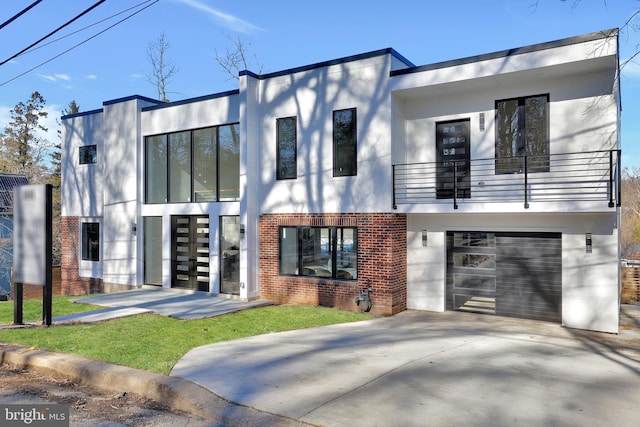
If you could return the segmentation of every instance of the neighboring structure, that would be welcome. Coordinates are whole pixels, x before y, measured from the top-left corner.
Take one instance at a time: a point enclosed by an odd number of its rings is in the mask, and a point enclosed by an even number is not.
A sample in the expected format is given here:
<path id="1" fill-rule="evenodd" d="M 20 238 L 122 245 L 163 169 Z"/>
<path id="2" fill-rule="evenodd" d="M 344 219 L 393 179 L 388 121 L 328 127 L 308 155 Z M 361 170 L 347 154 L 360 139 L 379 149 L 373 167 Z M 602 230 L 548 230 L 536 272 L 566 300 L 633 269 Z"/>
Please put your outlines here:
<path id="1" fill-rule="evenodd" d="M 105 102 L 101 109 L 63 117 L 63 292 L 72 294 L 145 285 L 185 288 L 249 299 L 261 297 L 280 303 L 319 304 L 356 310 L 354 299 L 361 288 L 372 287 L 373 313 L 391 315 L 406 310 L 465 310 L 559 322 L 570 327 L 617 332 L 619 304 L 620 111 L 616 29 L 517 49 L 424 66 L 415 66 L 391 48 L 264 75 L 241 72 L 239 90 L 170 103 L 136 96 Z"/>
<path id="2" fill-rule="evenodd" d="M 13 260 L 13 242 L 12 238 L 13 232 L 13 192 L 15 187 L 23 185 L 28 185 L 28 181 L 25 175 L 18 174 L 0 173 L 0 295 L 7 295 L 11 293 L 11 271 Z"/>

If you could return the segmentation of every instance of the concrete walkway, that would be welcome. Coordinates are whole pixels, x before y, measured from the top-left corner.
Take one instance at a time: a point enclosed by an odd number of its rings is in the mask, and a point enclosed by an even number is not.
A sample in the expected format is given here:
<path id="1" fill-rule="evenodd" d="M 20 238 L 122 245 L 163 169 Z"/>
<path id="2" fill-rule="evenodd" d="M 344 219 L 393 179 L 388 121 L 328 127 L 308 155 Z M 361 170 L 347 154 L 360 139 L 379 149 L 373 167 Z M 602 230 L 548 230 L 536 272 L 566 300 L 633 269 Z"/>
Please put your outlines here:
<path id="1" fill-rule="evenodd" d="M 303 422 L 325 426 L 363 425 L 444 426 L 578 425 L 637 426 L 640 400 L 640 310 L 630 305 L 620 336 L 571 330 L 556 324 L 454 312 L 434 313 L 411 311 L 389 318 L 260 336 L 193 349 L 175 365 L 171 375 L 190 380 L 233 402 Z"/>
<path id="2" fill-rule="evenodd" d="M 154 289 L 145 288 L 133 290 L 92 296 L 75 299 L 74 302 L 103 306 L 109 308 L 57 317 L 52 319 L 53 324 L 78 323 L 89 323 L 151 312 L 162 315 L 182 319 L 193 319 L 211 317 L 261 306 L 272 305 L 270 301 L 263 300 L 243 301 L 202 292 L 189 292 L 164 289 Z"/>

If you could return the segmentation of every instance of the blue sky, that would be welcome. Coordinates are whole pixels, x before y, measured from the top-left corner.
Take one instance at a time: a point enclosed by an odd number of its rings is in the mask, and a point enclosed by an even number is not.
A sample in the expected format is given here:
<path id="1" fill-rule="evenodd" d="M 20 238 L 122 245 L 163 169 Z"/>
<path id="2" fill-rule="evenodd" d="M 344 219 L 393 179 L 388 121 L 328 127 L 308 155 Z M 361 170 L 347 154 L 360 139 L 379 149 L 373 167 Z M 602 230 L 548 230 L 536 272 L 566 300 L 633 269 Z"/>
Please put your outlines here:
<path id="1" fill-rule="evenodd" d="M 108 0 L 43 43 L 67 37 L 11 60 L 0 67 L 0 129 L 6 125 L 11 108 L 37 90 L 45 97 L 50 115 L 48 125 L 54 132 L 56 117 L 74 99 L 83 111 L 100 108 L 105 101 L 136 94 L 156 98 L 156 88 L 145 79 L 151 70 L 147 55 L 147 46 L 163 32 L 170 45 L 167 55 L 180 70 L 168 86 L 169 100 L 179 100 L 237 88 L 237 82 L 224 73 L 216 62 L 216 51 L 221 55 L 233 46 L 230 39 L 241 39 L 250 55 L 251 71 L 260 71 L 253 55 L 266 73 L 388 47 L 392 47 L 416 65 L 421 65 L 513 48 L 622 26 L 640 6 L 640 0 L 396 0 L 392 1 L 330 0 L 316 1 L 294 0 L 247 0 L 243 1 L 217 0 Z M 93 5 L 98 0 L 43 0 L 40 4 L 0 30 L 2 62 Z M 623 161 L 626 166 L 640 166 L 640 65 L 631 62 L 624 68 L 622 78 L 623 124 Z M 620 34 L 621 60 L 628 59 L 640 43 L 639 29 Z M 3 23 L 35 0 L 13 0 L 3 3 L 0 19 Z M 66 53 L 51 59 L 146 6 L 150 7 Z M 70 34 L 92 24 L 97 24 L 74 34 Z M 58 138 L 51 131 L 48 139 Z"/>

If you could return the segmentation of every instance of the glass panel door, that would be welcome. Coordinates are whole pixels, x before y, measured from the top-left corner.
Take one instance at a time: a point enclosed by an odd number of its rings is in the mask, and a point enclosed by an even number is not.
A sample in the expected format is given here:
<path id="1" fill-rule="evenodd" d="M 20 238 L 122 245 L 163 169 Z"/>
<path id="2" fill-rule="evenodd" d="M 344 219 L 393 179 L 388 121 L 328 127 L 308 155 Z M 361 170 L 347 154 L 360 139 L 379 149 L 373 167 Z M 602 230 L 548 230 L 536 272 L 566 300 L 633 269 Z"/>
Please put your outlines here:
<path id="1" fill-rule="evenodd" d="M 220 263 L 220 293 L 236 295 L 239 295 L 240 286 L 240 224 L 239 216 L 222 216 L 220 219 L 220 252 L 221 250 Z"/>
<path id="2" fill-rule="evenodd" d="M 172 286 L 209 292 L 209 216 L 172 216 Z"/>
<path id="3" fill-rule="evenodd" d="M 469 119 L 450 122 L 436 123 L 436 160 L 438 164 L 437 168 L 436 185 L 436 199 L 449 199 L 453 198 L 455 187 L 457 190 L 457 198 L 470 198 L 470 145 L 469 141 L 470 123 Z"/>

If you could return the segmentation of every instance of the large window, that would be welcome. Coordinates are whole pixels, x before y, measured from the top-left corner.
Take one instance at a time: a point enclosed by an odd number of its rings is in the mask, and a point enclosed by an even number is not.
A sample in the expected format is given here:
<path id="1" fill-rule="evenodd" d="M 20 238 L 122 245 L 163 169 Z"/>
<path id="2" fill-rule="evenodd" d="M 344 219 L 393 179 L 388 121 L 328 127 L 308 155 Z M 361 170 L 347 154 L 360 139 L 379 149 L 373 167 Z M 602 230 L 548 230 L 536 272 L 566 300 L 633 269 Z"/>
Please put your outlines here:
<path id="1" fill-rule="evenodd" d="M 496 101 L 496 173 L 500 174 L 509 173 L 524 173 L 526 160 L 527 172 L 549 172 L 549 121 L 548 108 L 549 94 Z"/>
<path id="2" fill-rule="evenodd" d="M 353 176 L 357 175 L 357 139 L 356 108 L 351 109 L 339 110 L 333 112 L 333 161 L 334 177 L 343 176 Z"/>
<path id="3" fill-rule="evenodd" d="M 79 147 L 79 164 L 93 164 L 97 162 L 97 145 L 91 145 Z"/>
<path id="4" fill-rule="evenodd" d="M 279 265 L 280 275 L 288 275 L 320 277 L 339 279 L 357 279 L 357 229 L 353 227 L 280 227 L 279 246 L 280 252 Z"/>
<path id="5" fill-rule="evenodd" d="M 295 179 L 297 176 L 297 121 L 296 117 L 289 117 L 277 119 L 277 157 L 276 162 L 278 180 L 289 179 Z"/>
<path id="6" fill-rule="evenodd" d="M 239 200 L 239 166 L 240 162 L 239 143 L 239 125 L 234 124 L 145 137 L 145 203 L 174 203 L 197 202 L 233 201 Z"/>
<path id="7" fill-rule="evenodd" d="M 100 261 L 100 224 L 95 222 L 89 223 L 81 223 L 81 234 L 82 244 L 81 250 L 82 260 L 91 261 Z"/>

